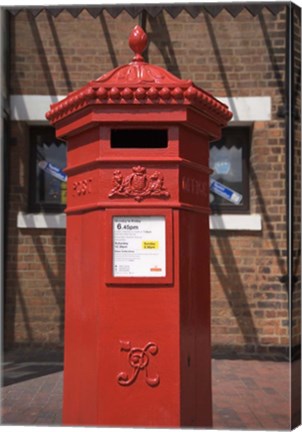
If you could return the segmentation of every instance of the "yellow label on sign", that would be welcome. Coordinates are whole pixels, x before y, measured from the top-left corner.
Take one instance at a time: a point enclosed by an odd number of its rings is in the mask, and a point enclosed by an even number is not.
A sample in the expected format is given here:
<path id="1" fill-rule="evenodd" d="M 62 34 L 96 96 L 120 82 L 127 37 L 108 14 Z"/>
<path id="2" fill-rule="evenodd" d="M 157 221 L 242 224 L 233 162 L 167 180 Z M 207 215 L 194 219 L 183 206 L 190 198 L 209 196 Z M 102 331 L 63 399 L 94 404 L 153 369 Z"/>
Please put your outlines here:
<path id="1" fill-rule="evenodd" d="M 159 242 L 157 241 L 143 241 L 142 244 L 142 248 L 145 249 L 158 249 L 159 247 Z"/>

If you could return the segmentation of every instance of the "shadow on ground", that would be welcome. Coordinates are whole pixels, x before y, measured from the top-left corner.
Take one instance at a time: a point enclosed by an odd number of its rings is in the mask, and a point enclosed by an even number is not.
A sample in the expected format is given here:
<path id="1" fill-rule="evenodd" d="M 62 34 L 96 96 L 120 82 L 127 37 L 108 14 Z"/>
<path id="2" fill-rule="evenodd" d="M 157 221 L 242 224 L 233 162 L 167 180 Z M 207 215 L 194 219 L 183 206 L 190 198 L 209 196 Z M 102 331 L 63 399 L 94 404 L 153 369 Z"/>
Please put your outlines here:
<path id="1" fill-rule="evenodd" d="M 50 352 L 35 352 L 22 354 L 21 352 L 17 353 L 13 351 L 3 353 L 2 358 L 2 387 L 47 375 L 58 372 L 63 371 L 63 352 L 59 351 Z"/>

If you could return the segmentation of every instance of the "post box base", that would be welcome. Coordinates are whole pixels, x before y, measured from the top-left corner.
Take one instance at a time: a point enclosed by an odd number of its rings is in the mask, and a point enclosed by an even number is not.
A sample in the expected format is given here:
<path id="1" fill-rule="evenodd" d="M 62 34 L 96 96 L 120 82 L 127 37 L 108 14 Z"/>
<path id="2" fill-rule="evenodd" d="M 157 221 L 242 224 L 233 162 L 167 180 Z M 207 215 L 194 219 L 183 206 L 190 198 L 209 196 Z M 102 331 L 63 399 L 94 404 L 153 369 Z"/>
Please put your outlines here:
<path id="1" fill-rule="evenodd" d="M 106 239 L 106 211 L 96 211 L 81 215 L 81 224 L 77 219 L 78 215 L 69 215 L 68 220 L 68 230 L 82 247 L 68 250 L 69 268 L 73 270 L 67 274 L 65 353 L 63 423 L 67 425 L 165 427 L 212 427 L 211 382 L 209 290 L 208 260 L 206 251 L 208 246 L 208 216 L 199 213 L 181 210 L 171 210 L 173 233 L 172 247 L 174 259 L 173 283 L 158 285 L 107 285 L 103 250 L 104 246 L 94 239 Z M 94 244 L 93 253 L 87 255 L 88 245 Z"/>

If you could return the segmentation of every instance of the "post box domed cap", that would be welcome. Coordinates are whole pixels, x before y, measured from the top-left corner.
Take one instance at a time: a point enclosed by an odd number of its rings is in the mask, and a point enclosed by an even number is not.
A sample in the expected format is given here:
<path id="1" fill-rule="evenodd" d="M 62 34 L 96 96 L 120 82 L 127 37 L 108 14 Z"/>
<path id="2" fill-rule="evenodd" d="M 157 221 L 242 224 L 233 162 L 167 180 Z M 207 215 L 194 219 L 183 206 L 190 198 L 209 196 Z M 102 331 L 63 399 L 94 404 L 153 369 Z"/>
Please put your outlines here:
<path id="1" fill-rule="evenodd" d="M 147 90 L 155 86 L 159 89 L 165 86 L 172 89 L 178 86 L 182 88 L 187 88 L 192 85 L 192 80 L 182 80 L 161 67 L 145 62 L 142 53 L 146 49 L 148 42 L 148 37 L 144 30 L 138 25 L 136 25 L 129 35 L 129 46 L 135 54 L 131 62 L 127 64 L 118 67 L 106 73 L 98 78 L 96 82 L 100 84 L 102 83 L 106 88 L 111 87 L 116 87 L 119 89 L 128 87 L 131 89 L 140 87 Z"/>
<path id="2" fill-rule="evenodd" d="M 147 35 L 140 26 L 136 25 L 131 32 L 129 38 L 129 45 L 134 53 L 134 57 L 130 63 L 118 67 L 91 81 L 84 87 L 71 93 L 63 100 L 51 105 L 50 111 L 46 114 L 46 118 L 53 124 L 72 114 L 92 105 L 192 105 L 197 109 L 204 112 L 220 125 L 225 126 L 232 116 L 227 106 L 216 99 L 209 93 L 198 87 L 190 80 L 182 80 L 161 67 L 145 62 L 142 54 L 147 46 L 148 40 Z"/>

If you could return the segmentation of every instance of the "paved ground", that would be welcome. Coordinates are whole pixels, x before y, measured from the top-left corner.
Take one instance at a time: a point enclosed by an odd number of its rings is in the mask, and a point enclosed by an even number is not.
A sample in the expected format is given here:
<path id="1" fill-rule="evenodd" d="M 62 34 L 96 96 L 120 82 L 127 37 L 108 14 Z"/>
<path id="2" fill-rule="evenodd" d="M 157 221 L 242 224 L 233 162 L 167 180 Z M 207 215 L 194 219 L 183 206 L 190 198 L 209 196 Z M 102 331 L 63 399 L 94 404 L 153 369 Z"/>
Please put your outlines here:
<path id="1" fill-rule="evenodd" d="M 290 429 L 289 389 L 290 371 L 288 363 L 284 362 L 258 361 L 252 360 L 212 360 L 213 396 L 213 412 L 214 428 L 219 429 L 223 428 L 281 430 Z M 61 359 L 57 356 L 45 354 L 42 359 L 21 358 L 4 358 L 3 363 L 2 414 L 2 424 L 19 425 L 61 425 L 62 382 L 63 368 Z"/>

